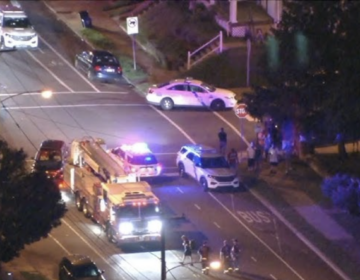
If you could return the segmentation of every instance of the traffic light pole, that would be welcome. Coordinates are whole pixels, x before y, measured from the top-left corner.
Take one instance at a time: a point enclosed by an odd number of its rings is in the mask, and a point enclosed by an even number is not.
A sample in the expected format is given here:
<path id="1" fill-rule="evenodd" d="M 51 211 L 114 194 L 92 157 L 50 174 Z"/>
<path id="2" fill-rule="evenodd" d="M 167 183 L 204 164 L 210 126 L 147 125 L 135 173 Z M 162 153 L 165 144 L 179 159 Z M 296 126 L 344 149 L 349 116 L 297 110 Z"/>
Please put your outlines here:
<path id="1" fill-rule="evenodd" d="M 167 223 L 166 224 L 166 219 L 163 219 L 163 222 L 161 230 L 161 280 L 166 280 L 166 263 L 165 246 L 165 227 Z"/>

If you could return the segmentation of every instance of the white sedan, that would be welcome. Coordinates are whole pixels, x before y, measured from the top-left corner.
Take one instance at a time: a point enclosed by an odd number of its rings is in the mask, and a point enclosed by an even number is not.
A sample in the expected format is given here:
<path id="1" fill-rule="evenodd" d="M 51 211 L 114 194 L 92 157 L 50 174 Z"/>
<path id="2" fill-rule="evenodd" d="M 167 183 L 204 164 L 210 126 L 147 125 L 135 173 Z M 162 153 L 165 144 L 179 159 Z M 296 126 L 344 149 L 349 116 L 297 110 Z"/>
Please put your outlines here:
<path id="1" fill-rule="evenodd" d="M 183 107 L 187 106 L 196 107 L 202 107 L 209 108 L 213 110 L 221 110 L 229 108 L 233 108 L 236 104 L 235 93 L 225 89 L 217 88 L 201 81 L 190 78 L 179 79 L 161 84 L 151 86 L 148 90 L 146 98 L 149 103 L 160 107 L 164 110 L 170 110 L 176 107 Z"/>

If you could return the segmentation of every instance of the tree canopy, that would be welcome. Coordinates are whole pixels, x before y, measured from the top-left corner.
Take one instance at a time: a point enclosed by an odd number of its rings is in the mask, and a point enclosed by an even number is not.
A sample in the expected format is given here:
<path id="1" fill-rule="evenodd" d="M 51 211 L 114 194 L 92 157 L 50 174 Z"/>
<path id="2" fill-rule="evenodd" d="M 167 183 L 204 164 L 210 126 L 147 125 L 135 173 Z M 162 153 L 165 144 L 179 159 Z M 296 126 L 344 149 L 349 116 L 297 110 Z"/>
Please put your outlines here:
<path id="1" fill-rule="evenodd" d="M 358 137 L 355 125 L 360 122 L 360 102 L 358 102 L 358 90 L 360 83 L 359 75 L 360 71 L 360 52 L 357 48 L 360 44 L 360 38 L 357 34 L 360 27 L 360 22 L 357 18 L 360 14 L 360 1 L 339 0 L 337 1 L 284 1 L 284 7 L 282 19 L 277 28 L 273 30 L 273 34 L 267 38 L 266 51 L 262 60 L 266 85 L 254 86 L 254 93 L 246 94 L 244 98 L 248 106 L 249 113 L 255 117 L 262 119 L 265 115 L 269 115 L 280 123 L 291 120 L 297 126 L 299 131 L 326 133 L 332 137 L 340 132 L 349 137 Z"/>
<path id="2" fill-rule="evenodd" d="M 61 194 L 56 184 L 50 178 L 49 180 L 44 172 L 40 172 L 28 173 L 26 166 L 26 154 L 21 150 L 11 149 L 6 142 L 0 140 L 0 262 L 7 262 L 18 256 L 20 251 L 27 245 L 37 241 L 48 236 L 52 228 L 59 226 L 66 211 L 65 205 L 61 198 Z"/>

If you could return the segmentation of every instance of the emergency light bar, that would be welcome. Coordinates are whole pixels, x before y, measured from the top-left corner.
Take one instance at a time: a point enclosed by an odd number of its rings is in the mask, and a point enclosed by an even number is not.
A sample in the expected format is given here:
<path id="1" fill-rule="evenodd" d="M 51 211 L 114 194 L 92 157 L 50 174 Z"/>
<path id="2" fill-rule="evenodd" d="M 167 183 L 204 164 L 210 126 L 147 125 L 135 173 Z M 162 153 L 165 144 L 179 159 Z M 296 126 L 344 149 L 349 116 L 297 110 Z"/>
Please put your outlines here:
<path id="1" fill-rule="evenodd" d="M 146 154 L 151 153 L 151 152 L 147 144 L 145 143 L 135 143 L 131 145 L 127 145 L 125 144 L 120 147 L 125 151 L 131 152 L 135 154 Z"/>

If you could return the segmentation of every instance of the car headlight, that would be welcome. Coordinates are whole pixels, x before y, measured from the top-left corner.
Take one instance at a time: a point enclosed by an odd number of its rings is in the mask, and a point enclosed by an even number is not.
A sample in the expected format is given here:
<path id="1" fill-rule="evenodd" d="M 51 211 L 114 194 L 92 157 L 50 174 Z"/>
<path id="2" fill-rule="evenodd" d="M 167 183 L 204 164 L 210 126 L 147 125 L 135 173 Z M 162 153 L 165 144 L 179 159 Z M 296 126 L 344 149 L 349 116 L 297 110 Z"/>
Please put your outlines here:
<path id="1" fill-rule="evenodd" d="M 213 175 L 209 175 L 208 173 L 207 177 L 210 178 L 216 179 L 215 178 L 215 176 Z"/>
<path id="2" fill-rule="evenodd" d="M 149 232 L 160 232 L 162 227 L 162 221 L 158 220 L 153 220 L 148 222 L 148 228 Z"/>
<path id="3" fill-rule="evenodd" d="M 122 234 L 130 234 L 133 230 L 133 224 L 129 222 L 122 222 L 121 224 L 120 222 L 119 228 L 119 232 Z"/>

